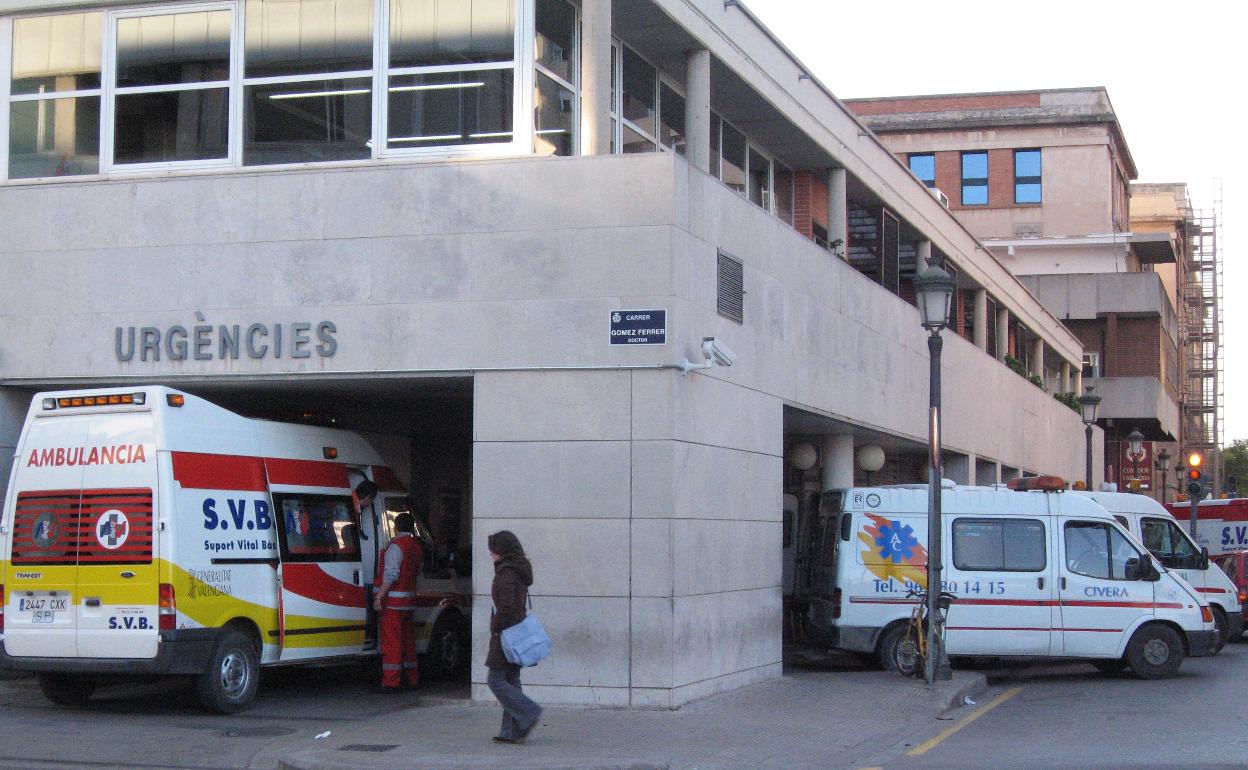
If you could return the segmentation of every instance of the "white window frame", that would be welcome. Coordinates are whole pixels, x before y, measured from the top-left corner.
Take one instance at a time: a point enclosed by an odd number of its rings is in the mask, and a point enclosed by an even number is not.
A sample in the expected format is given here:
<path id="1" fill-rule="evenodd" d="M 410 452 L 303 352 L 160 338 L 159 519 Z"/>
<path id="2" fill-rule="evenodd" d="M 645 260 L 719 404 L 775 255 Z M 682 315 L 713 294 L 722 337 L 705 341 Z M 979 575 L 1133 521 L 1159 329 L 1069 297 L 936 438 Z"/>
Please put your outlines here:
<path id="1" fill-rule="evenodd" d="M 224 169 L 238 166 L 241 159 L 240 138 L 242 125 L 239 113 L 242 21 L 237 2 L 227 0 L 223 2 L 198 3 L 172 6 L 164 5 L 109 11 L 105 17 L 102 74 L 103 102 L 101 106 L 100 165 L 102 173 L 125 174 L 172 170 Z M 230 12 L 230 71 L 228 80 L 196 83 L 191 87 L 145 86 L 118 88 L 116 84 L 117 68 L 117 44 L 116 35 L 118 23 L 125 19 L 219 11 Z M 115 135 L 116 97 L 126 95 L 226 88 L 230 112 L 227 130 L 227 150 L 225 158 L 200 160 L 115 164 Z"/>
<path id="2" fill-rule="evenodd" d="M 662 103 L 662 89 L 665 85 L 687 102 L 687 96 L 684 88 L 672 78 L 656 67 L 658 74 L 658 83 L 656 87 L 656 128 L 661 127 L 663 114 Z M 675 148 L 666 146 L 662 141 L 660 135 L 656 139 L 661 152 L 676 152 Z M 686 124 L 685 134 L 687 140 L 688 129 Z"/>
<path id="3" fill-rule="evenodd" d="M 8 180 L 10 145 L 10 121 L 11 105 L 10 96 L 11 84 L 12 40 L 13 28 L 12 19 L 8 17 L 0 17 L 0 149 L 0 183 Z"/>
<path id="4" fill-rule="evenodd" d="M 1100 363 L 1100 352 L 1084 352 L 1082 357 L 1081 370 L 1083 366 L 1088 366 L 1093 370 L 1092 378 L 1100 378 L 1102 374 Z"/>
<path id="5" fill-rule="evenodd" d="M 567 4 L 572 10 L 574 15 L 573 28 L 573 49 L 571 58 L 573 82 L 567 81 L 537 61 L 536 50 L 536 7 L 538 0 L 531 0 L 532 14 L 525 14 L 534 28 L 528 38 L 529 57 L 533 64 L 533 71 L 544 75 L 573 93 L 572 138 L 571 157 L 580 156 L 581 138 L 580 124 L 582 107 L 581 100 L 581 55 L 582 37 L 580 8 L 568 0 L 556 0 Z M 533 132 L 530 143 L 530 152 L 535 154 L 537 134 L 534 111 L 535 101 L 529 105 L 528 120 Z M 529 91 L 530 99 L 536 88 L 536 73 Z"/>
<path id="6" fill-rule="evenodd" d="M 625 154 L 623 148 L 623 127 L 626 125 L 632 130 L 653 144 L 656 152 L 668 151 L 658 138 L 645 131 L 629 120 L 623 117 L 622 104 L 624 91 L 623 76 L 623 52 L 625 48 L 655 70 L 656 76 L 654 81 L 655 123 L 657 129 L 662 107 L 659 102 L 659 81 L 663 73 L 655 64 L 619 39 L 612 39 L 612 46 L 618 51 L 615 60 L 615 70 L 612 75 L 617 85 L 613 100 L 611 115 L 615 120 L 615 146 L 617 154 Z"/>
<path id="7" fill-rule="evenodd" d="M 774 182 L 775 158 L 769 153 L 756 144 L 746 135 L 747 145 L 746 162 L 746 188 L 744 192 L 745 197 L 763 210 L 771 214 L 775 214 L 774 197 Z M 749 193 L 751 174 L 751 153 L 757 153 L 766 159 L 768 163 L 767 181 L 763 190 L 763 201 L 761 205 L 749 199 Z"/>

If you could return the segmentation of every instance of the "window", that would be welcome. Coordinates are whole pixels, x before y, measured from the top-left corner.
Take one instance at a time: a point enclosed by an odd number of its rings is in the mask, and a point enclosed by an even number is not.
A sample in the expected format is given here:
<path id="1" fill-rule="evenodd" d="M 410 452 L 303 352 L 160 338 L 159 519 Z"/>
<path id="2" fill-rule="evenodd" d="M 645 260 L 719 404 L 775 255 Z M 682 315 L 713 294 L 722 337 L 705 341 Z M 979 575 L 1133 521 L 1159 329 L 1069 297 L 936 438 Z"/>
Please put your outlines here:
<path id="1" fill-rule="evenodd" d="M 534 150 L 537 154 L 569 156 L 575 154 L 578 122 L 578 51 L 576 9 L 565 0 L 538 0 L 535 12 Z"/>
<path id="2" fill-rule="evenodd" d="M 1085 378 L 1098 378 L 1101 376 L 1099 362 L 1100 355 L 1096 352 L 1084 353 L 1082 357 L 1082 376 Z"/>
<path id="3" fill-rule="evenodd" d="M 730 187 L 741 193 L 745 193 L 747 180 L 746 174 L 747 164 L 747 142 L 745 136 L 727 123 L 722 123 L 721 136 L 721 180 Z"/>
<path id="4" fill-rule="evenodd" d="M 794 222 L 794 190 L 795 178 L 792 171 L 778 162 L 773 162 L 774 208 L 776 215 L 786 223 L 792 226 Z"/>
<path id="5" fill-rule="evenodd" d="M 771 160 L 755 149 L 751 147 L 748 154 L 749 165 L 748 172 L 748 199 L 767 211 L 771 211 Z"/>
<path id="6" fill-rule="evenodd" d="M 661 80 L 659 87 L 660 99 L 659 122 L 659 140 L 662 145 L 681 154 L 685 153 L 686 117 L 686 104 L 684 96 L 665 81 Z"/>
<path id="7" fill-rule="evenodd" d="M 984 205 L 988 204 L 988 154 L 984 152 L 962 152 L 961 157 L 961 202 L 963 206 Z"/>
<path id="8" fill-rule="evenodd" d="M 657 133 L 658 101 L 658 70 L 624 45 L 621 49 L 620 94 L 620 113 L 622 117 L 622 133 L 621 146 L 624 153 L 653 152 L 658 150 Z"/>
<path id="9" fill-rule="evenodd" d="M 98 174 L 101 97 L 101 54 L 103 13 L 96 12 L 17 19 L 13 22 L 9 122 L 8 175 L 12 179 Z"/>
<path id="10" fill-rule="evenodd" d="M 359 528 L 351 497 L 347 495 L 340 496 L 307 494 L 274 494 L 274 502 L 279 514 L 279 530 L 282 561 L 291 562 L 355 562 L 361 560 Z"/>
<path id="11" fill-rule="evenodd" d="M 1027 149 L 1014 151 L 1014 177 L 1015 203 L 1023 204 L 1042 203 L 1041 175 L 1041 149 Z"/>
<path id="12" fill-rule="evenodd" d="M 1200 562 L 1200 554 L 1197 548 L 1182 530 L 1173 522 L 1167 519 L 1153 518 L 1142 518 L 1141 523 L 1141 531 L 1143 544 L 1165 567 L 1179 569 L 1196 569 Z"/>
<path id="13" fill-rule="evenodd" d="M 1035 520 L 987 519 L 957 519 L 953 525 L 954 565 L 961 571 L 1043 571 L 1047 564 L 1044 523 Z"/>
<path id="14" fill-rule="evenodd" d="M 115 19 L 115 42 L 112 161 L 116 165 L 203 161 L 229 161 L 229 146 L 232 12 L 228 7 L 217 10 L 153 13 L 120 16 Z"/>
<path id="15" fill-rule="evenodd" d="M 718 180 L 721 176 L 721 141 L 722 121 L 718 115 L 712 113 L 711 117 L 710 138 L 710 155 L 708 167 L 710 175 Z"/>
<path id="16" fill-rule="evenodd" d="M 1071 572 L 1096 578 L 1115 580 L 1126 580 L 1128 563 L 1134 560 L 1137 564 L 1143 557 L 1124 535 L 1116 528 L 1105 522 L 1067 522 L 1064 529 L 1066 566 Z"/>
<path id="17" fill-rule="evenodd" d="M 372 123 L 373 13 L 371 0 L 248 0 L 246 6 L 244 46 L 244 119 L 243 165 L 359 159 L 371 157 Z"/>
<path id="18" fill-rule="evenodd" d="M 910 154 L 908 157 L 909 169 L 929 188 L 934 188 L 936 185 L 935 162 L 934 154 L 930 153 L 923 153 L 919 154 Z"/>

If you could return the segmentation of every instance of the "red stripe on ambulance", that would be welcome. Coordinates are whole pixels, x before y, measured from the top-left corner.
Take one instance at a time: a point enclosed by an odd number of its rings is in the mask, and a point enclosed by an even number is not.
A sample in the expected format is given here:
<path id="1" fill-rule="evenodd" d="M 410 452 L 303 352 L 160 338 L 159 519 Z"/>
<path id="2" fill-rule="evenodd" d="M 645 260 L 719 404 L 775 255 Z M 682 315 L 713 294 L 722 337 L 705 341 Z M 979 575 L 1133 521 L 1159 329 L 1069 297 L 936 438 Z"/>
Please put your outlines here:
<path id="1" fill-rule="evenodd" d="M 203 489 L 253 491 L 260 492 L 267 491 L 264 464 L 261 458 L 231 455 L 209 454 L 186 452 L 171 452 L 174 477 L 184 489 Z"/>
<path id="2" fill-rule="evenodd" d="M 265 458 L 264 463 L 268 471 L 270 484 L 281 485 L 338 488 L 345 489 L 350 488 L 346 466 L 342 463 L 274 458 Z"/>
<path id="3" fill-rule="evenodd" d="M 308 563 L 287 563 L 282 565 L 282 585 L 285 590 L 296 595 L 326 604 L 347 607 L 362 607 L 365 603 L 365 589 L 338 579 L 328 574 L 317 565 Z"/>

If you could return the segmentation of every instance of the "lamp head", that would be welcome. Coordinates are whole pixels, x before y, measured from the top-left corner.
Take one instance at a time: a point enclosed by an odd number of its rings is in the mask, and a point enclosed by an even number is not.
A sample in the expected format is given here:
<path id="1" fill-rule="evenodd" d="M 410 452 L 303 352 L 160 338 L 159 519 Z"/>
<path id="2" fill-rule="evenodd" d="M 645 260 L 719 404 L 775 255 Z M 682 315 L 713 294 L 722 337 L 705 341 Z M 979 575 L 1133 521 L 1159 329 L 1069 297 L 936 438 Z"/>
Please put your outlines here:
<path id="1" fill-rule="evenodd" d="M 929 331 L 938 332 L 947 326 L 953 293 L 956 287 L 956 280 L 940 267 L 930 267 L 917 273 L 913 278 L 919 310 L 923 327 Z"/>

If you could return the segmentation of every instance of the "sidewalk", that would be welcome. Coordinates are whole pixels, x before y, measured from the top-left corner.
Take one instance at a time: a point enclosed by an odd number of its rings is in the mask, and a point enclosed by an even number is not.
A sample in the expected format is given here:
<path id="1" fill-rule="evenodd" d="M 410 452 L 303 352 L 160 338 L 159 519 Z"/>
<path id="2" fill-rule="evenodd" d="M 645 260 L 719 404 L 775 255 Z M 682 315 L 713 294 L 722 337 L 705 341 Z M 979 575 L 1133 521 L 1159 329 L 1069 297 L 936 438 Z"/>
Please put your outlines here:
<path id="1" fill-rule="evenodd" d="M 325 770 L 415 768 L 596 768 L 600 770 L 640 770 L 652 768 L 731 768 L 856 767 L 885 750 L 906 741 L 924 739 L 942 729 L 935 717 L 987 688 L 982 673 L 955 671 L 953 681 L 941 683 L 930 692 L 922 682 L 892 673 L 828 671 L 791 668 L 783 678 L 701 700 L 672 711 L 547 708 L 539 725 L 524 745 L 495 744 L 489 738 L 497 733 L 501 711 L 497 706 L 456 705 L 443 700 L 400 711 L 332 734 L 280 759 L 282 770 Z"/>

